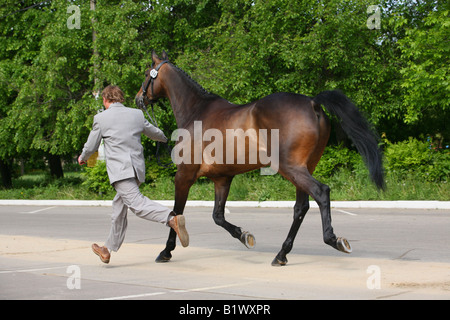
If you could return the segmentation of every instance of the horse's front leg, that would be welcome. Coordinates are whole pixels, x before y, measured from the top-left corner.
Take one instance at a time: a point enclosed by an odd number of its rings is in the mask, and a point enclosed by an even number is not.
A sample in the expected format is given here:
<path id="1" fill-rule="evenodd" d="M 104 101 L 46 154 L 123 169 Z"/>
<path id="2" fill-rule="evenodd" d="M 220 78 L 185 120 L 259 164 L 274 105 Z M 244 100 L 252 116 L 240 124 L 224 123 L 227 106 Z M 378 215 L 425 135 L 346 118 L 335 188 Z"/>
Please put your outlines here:
<path id="1" fill-rule="evenodd" d="M 213 218 L 216 224 L 222 227 L 230 233 L 232 237 L 239 239 L 247 248 L 253 248 L 255 245 L 255 237 L 250 233 L 246 231 L 242 231 L 242 229 L 232 224 L 225 220 L 225 205 L 229 192 L 230 187 L 233 177 L 223 177 L 219 178 L 214 178 L 213 180 L 215 184 L 215 204 L 213 212 Z"/>
<path id="2" fill-rule="evenodd" d="M 177 215 L 181 215 L 183 213 L 188 196 L 190 188 L 195 181 L 191 179 L 186 179 L 186 175 L 180 170 L 175 174 L 175 200 L 173 212 Z M 175 249 L 176 245 L 176 241 L 177 235 L 174 229 L 170 228 L 169 236 L 164 250 L 160 252 L 159 256 L 154 260 L 158 263 L 168 262 L 172 257 L 171 251 Z"/>

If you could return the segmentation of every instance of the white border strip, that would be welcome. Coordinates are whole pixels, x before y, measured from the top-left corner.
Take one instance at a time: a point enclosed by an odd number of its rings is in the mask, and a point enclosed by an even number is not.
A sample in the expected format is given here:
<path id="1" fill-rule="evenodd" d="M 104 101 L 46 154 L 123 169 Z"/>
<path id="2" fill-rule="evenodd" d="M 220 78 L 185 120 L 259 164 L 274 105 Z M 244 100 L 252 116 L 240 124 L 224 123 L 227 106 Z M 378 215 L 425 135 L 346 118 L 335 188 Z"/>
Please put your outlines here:
<path id="1" fill-rule="evenodd" d="M 331 201 L 331 207 L 336 208 L 386 208 L 409 209 L 450 209 L 450 201 Z M 102 200 L 0 200 L 0 206 L 75 206 L 91 206 L 108 207 L 112 206 L 112 201 L 108 200 L 100 201 Z M 239 207 L 282 208 L 292 208 L 296 201 L 266 201 L 262 202 L 254 201 L 227 201 L 226 207 Z M 214 201 L 199 201 L 191 200 L 186 203 L 186 207 L 214 207 Z M 154 200 L 157 202 L 171 208 L 174 204 L 174 200 Z M 310 201 L 310 208 L 317 208 L 318 206 L 316 202 Z"/>

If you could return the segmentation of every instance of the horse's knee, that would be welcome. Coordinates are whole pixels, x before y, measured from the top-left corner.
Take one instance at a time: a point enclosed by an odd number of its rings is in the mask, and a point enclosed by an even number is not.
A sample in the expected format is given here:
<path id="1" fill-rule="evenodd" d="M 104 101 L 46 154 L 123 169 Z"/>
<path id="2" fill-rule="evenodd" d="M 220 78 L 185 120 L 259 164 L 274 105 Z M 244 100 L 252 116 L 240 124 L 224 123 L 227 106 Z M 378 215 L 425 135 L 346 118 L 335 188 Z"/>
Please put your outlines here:
<path id="1" fill-rule="evenodd" d="M 215 223 L 220 226 L 223 226 L 225 222 L 224 211 L 214 211 L 212 216 Z"/>
<path id="2" fill-rule="evenodd" d="M 297 218 L 302 215 L 305 215 L 309 209 L 310 208 L 309 201 L 305 201 L 304 203 L 300 204 L 296 204 L 294 207 L 294 219 Z"/>

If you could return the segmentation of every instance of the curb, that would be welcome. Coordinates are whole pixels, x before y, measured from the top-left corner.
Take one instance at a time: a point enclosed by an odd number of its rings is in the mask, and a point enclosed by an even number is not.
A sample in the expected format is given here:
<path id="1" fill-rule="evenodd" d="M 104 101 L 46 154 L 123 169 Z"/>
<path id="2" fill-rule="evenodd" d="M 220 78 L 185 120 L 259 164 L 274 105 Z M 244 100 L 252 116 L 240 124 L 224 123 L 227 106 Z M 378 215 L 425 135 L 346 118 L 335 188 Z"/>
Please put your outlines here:
<path id="1" fill-rule="evenodd" d="M 374 208 L 419 209 L 446 209 L 450 210 L 450 201 L 331 201 L 331 208 Z M 29 206 L 89 206 L 112 207 L 112 200 L 24 200 L 0 200 L 0 206 L 12 206 L 16 205 Z M 262 202 L 254 201 L 227 201 L 226 207 L 242 207 L 265 208 L 292 208 L 296 201 L 266 201 Z M 192 200 L 186 202 L 186 207 L 214 207 L 214 201 L 198 201 Z M 154 200 L 164 206 L 173 207 L 175 200 Z M 310 201 L 310 208 L 317 208 L 318 206 L 315 201 Z"/>

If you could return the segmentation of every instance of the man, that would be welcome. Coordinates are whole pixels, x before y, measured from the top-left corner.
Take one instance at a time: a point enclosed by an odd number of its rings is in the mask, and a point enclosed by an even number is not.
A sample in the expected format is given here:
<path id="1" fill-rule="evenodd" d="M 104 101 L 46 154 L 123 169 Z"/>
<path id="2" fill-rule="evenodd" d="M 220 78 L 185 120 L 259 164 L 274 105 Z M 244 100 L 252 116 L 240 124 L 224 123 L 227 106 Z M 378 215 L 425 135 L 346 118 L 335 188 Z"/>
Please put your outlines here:
<path id="1" fill-rule="evenodd" d="M 107 171 L 110 181 L 117 193 L 113 200 L 112 207 L 112 223 L 109 236 L 103 247 L 93 244 L 92 249 L 100 258 L 103 263 L 110 263 L 110 251 L 118 251 L 124 240 L 127 224 L 127 208 L 141 218 L 167 225 L 175 230 L 183 247 L 187 247 L 189 243 L 189 236 L 185 227 L 185 218 L 181 215 L 177 215 L 167 208 L 147 198 L 140 193 L 139 186 L 145 179 L 145 160 L 143 154 L 143 147 L 141 143 L 141 135 L 144 134 L 148 137 L 157 141 L 166 142 L 167 139 L 162 131 L 149 123 L 145 118 L 141 110 L 125 107 L 122 103 L 124 99 L 122 90 L 117 86 L 109 85 L 102 91 L 103 103 L 106 110 L 94 116 L 93 127 L 85 144 L 82 152 L 78 159 L 80 165 L 85 164 L 90 156 L 98 149 L 102 139 L 104 143 Z"/>

